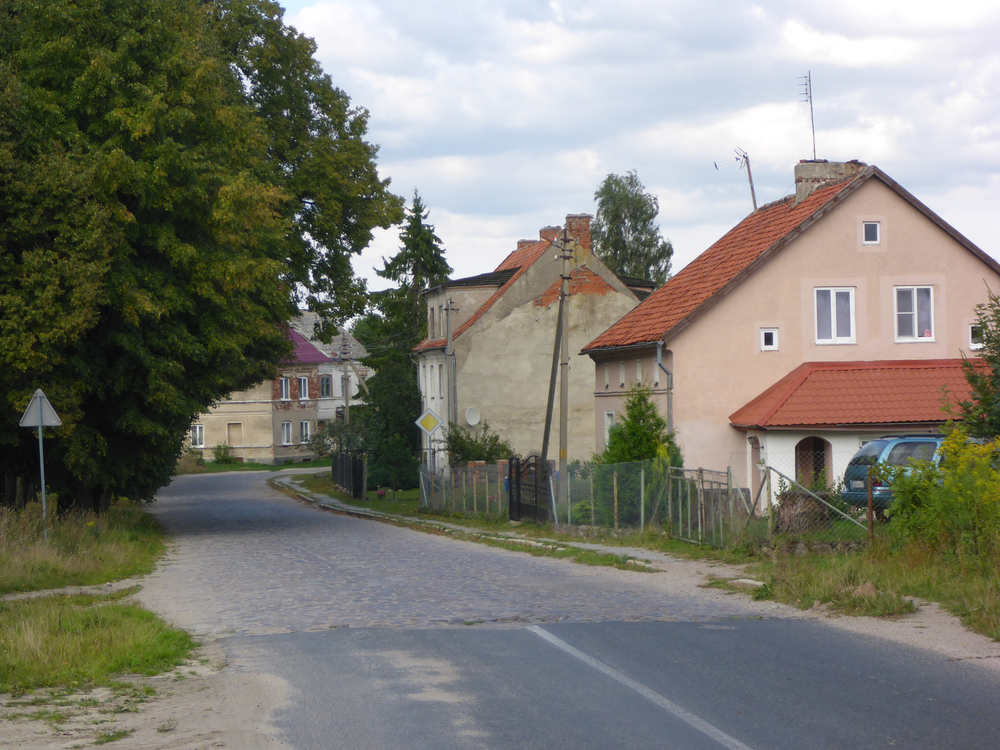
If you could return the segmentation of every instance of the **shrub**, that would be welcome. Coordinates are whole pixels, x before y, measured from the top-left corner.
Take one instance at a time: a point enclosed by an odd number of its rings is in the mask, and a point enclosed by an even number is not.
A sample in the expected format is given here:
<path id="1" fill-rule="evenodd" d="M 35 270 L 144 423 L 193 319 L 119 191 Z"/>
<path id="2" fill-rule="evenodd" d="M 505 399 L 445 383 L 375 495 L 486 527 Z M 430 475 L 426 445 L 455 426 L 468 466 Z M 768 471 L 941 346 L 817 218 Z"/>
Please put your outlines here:
<path id="1" fill-rule="evenodd" d="M 213 460 L 219 464 L 234 464 L 238 463 L 237 458 L 232 454 L 230 446 L 224 443 L 213 446 Z"/>

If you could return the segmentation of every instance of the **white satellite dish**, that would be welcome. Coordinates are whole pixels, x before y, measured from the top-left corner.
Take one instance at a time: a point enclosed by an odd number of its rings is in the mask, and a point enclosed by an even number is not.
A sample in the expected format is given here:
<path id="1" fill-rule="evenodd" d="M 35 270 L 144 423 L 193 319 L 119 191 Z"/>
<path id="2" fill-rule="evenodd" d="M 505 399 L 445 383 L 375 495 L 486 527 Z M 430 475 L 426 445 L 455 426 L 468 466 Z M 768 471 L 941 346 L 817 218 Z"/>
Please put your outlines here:
<path id="1" fill-rule="evenodd" d="M 467 423 L 471 426 L 477 425 L 481 419 L 481 414 L 477 407 L 473 406 L 470 406 L 465 413 Z"/>

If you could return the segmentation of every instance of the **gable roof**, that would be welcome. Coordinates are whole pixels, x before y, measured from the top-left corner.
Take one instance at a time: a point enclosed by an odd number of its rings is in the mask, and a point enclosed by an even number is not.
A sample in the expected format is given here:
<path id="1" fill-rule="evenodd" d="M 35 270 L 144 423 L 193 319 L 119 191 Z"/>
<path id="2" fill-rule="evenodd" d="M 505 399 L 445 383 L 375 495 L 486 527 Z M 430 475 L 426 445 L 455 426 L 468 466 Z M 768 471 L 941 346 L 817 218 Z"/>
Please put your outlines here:
<path id="1" fill-rule="evenodd" d="M 512 252 L 497 268 L 494 273 L 505 272 L 511 272 L 509 276 L 489 299 L 466 321 L 452 335 L 453 340 L 462 334 L 484 315 L 503 295 L 552 245 L 551 240 L 541 240 L 535 244 L 522 247 Z M 422 351 L 445 347 L 448 339 L 444 337 L 432 340 L 426 339 L 415 347 L 414 351 Z M 492 276 L 487 274 L 483 276 Z"/>
<path id="2" fill-rule="evenodd" d="M 315 364 L 329 362 L 332 358 L 303 336 L 303 335 L 293 328 L 289 328 L 287 332 L 287 337 L 293 342 L 294 348 L 291 356 L 283 360 L 282 364 L 288 365 L 305 364 Z"/>
<path id="3" fill-rule="evenodd" d="M 651 344 L 675 335 L 685 328 L 701 313 L 708 309 L 778 252 L 836 207 L 870 179 L 877 178 L 999 274 L 1000 265 L 874 165 L 866 166 L 853 177 L 822 185 L 797 204 L 792 195 L 764 206 L 753 212 L 615 324 L 587 345 L 583 352 Z"/>
<path id="4" fill-rule="evenodd" d="M 872 425 L 945 422 L 949 417 L 942 409 L 945 387 L 953 400 L 967 398 L 969 390 L 960 359 L 904 360 L 859 362 L 808 362 L 801 365 L 730 416 L 730 422 L 734 427 L 754 429 Z"/>

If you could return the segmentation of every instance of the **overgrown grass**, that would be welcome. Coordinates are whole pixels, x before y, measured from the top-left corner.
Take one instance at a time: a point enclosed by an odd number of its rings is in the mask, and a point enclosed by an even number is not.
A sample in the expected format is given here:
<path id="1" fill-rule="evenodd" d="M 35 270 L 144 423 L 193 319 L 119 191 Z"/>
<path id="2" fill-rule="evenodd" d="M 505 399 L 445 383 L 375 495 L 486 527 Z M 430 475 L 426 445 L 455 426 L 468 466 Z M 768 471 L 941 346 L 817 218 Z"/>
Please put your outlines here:
<path id="1" fill-rule="evenodd" d="M 218 463 L 211 461 L 204 461 L 200 462 L 190 452 L 182 455 L 175 470 L 175 475 L 210 473 L 218 473 L 234 471 L 263 471 L 276 472 L 286 469 L 297 468 L 328 467 L 332 465 L 330 457 L 274 465 L 251 462 Z"/>
<path id="2" fill-rule="evenodd" d="M 364 501 L 351 498 L 336 489 L 330 473 L 322 473 L 303 475 L 294 477 L 297 483 L 307 490 L 335 498 L 345 504 L 366 509 L 409 517 L 414 517 L 418 516 L 419 490 L 404 490 L 396 493 L 396 500 L 377 498 L 375 490 L 367 492 L 368 500 Z M 387 495 L 391 497 L 391 489 Z"/>
<path id="3" fill-rule="evenodd" d="M 50 506 L 48 520 L 42 521 L 40 503 L 30 503 L 22 511 L 0 506 L 0 593 L 37 590 L 72 585 L 86 585 L 121 579 L 150 572 L 157 557 L 164 547 L 161 531 L 153 516 L 136 507 L 114 506 L 106 513 L 99 515 L 70 514 L 60 518 Z"/>
<path id="4" fill-rule="evenodd" d="M 127 673 L 150 675 L 167 670 L 181 663 L 196 645 L 186 633 L 169 626 L 153 614 L 124 600 L 129 591 L 109 595 L 52 597 L 0 602 L 0 641 L 3 651 L 0 661 L 0 693 L 19 694 L 27 690 L 58 685 L 75 686 L 111 683 L 115 676 Z"/>

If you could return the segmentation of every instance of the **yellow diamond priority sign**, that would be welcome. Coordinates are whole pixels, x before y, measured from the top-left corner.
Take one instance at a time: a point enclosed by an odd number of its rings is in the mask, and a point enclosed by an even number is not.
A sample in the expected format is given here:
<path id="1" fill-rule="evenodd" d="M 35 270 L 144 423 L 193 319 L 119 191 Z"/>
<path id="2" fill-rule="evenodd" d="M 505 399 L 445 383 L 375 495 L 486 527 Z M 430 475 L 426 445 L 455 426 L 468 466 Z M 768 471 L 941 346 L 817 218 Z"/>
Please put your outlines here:
<path id="1" fill-rule="evenodd" d="M 416 421 L 417 426 L 430 437 L 443 423 L 433 410 L 428 408 Z"/>

